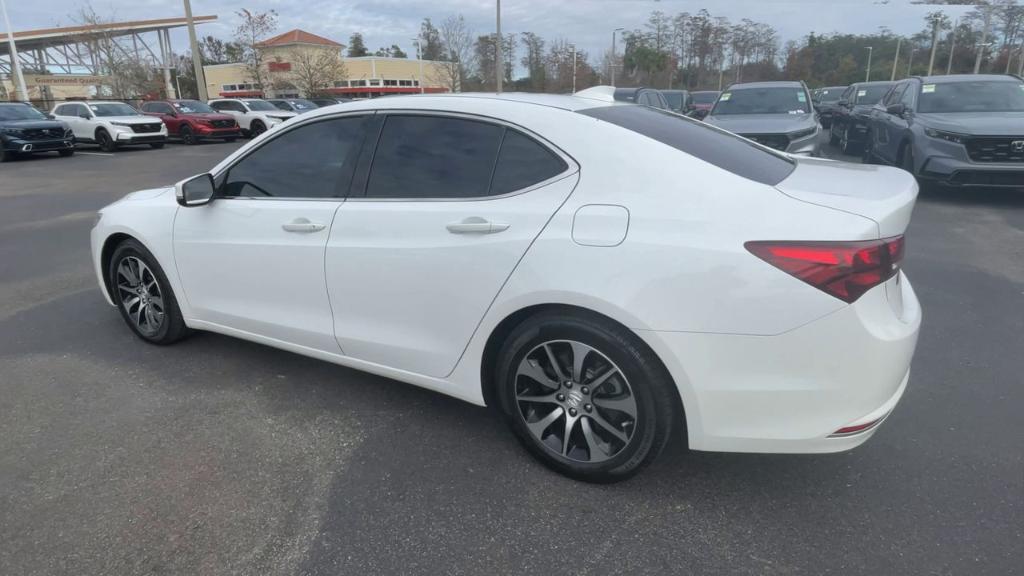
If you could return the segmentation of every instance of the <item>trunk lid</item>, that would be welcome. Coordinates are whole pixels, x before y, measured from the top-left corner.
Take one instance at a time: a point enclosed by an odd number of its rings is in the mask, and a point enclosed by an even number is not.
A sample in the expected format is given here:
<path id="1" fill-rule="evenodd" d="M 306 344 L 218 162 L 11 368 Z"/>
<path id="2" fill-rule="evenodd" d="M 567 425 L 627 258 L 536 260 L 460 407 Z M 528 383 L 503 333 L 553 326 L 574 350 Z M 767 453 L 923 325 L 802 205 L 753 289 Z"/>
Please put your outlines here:
<path id="1" fill-rule="evenodd" d="M 776 189 L 788 196 L 801 201 L 859 215 L 873 220 L 878 226 L 879 239 L 903 234 L 909 223 L 918 192 L 918 185 L 910 174 L 897 168 L 847 163 L 815 158 L 793 157 L 798 166 L 785 180 L 776 185 Z"/>

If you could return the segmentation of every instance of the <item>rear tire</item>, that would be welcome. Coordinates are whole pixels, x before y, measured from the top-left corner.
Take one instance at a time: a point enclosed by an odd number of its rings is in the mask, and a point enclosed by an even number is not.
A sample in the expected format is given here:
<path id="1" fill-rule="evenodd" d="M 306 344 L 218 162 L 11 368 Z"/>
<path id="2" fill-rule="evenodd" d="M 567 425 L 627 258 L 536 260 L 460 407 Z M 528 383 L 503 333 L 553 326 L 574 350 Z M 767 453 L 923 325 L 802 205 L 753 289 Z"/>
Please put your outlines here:
<path id="1" fill-rule="evenodd" d="M 167 345 L 181 339 L 189 333 L 168 280 L 153 255 L 138 241 L 129 238 L 116 247 L 109 264 L 107 274 L 112 298 L 126 324 L 138 337 L 152 344 Z"/>
<path id="2" fill-rule="evenodd" d="M 587 482 L 608 483 L 626 480 L 652 462 L 662 450 L 671 436 L 678 402 L 671 379 L 655 355 L 629 330 L 599 316 L 544 313 L 528 319 L 514 329 L 505 342 L 498 357 L 495 375 L 496 389 L 506 422 L 523 446 L 546 466 L 562 474 Z"/>
<path id="3" fill-rule="evenodd" d="M 839 143 L 839 139 L 836 135 L 835 130 L 835 125 L 834 123 L 830 126 L 829 133 L 829 144 L 832 146 L 837 146 Z"/>

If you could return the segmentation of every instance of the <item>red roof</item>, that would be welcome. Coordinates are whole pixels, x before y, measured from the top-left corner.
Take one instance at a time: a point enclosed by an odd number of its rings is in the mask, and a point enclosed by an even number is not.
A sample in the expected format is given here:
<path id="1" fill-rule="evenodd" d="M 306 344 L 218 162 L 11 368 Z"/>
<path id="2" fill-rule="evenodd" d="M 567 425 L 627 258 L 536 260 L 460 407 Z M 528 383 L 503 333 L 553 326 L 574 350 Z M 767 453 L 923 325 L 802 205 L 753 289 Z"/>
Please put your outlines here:
<path id="1" fill-rule="evenodd" d="M 280 46 L 300 43 L 322 45 L 342 48 L 344 45 L 328 39 L 299 29 L 295 29 L 255 44 L 258 46 L 264 47 L 275 46 Z"/>

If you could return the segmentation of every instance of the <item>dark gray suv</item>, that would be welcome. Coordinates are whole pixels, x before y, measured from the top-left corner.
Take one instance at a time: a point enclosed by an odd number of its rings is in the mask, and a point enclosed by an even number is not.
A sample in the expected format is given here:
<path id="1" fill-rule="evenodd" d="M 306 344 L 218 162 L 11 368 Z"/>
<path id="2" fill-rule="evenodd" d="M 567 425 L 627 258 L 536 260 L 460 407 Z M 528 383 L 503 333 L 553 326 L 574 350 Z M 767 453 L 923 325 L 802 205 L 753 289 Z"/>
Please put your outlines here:
<path id="1" fill-rule="evenodd" d="M 810 94 L 804 82 L 790 81 L 734 84 L 721 94 L 711 111 L 704 121 L 769 147 L 793 154 L 817 156 L 819 152 L 819 127 L 817 115 L 813 109 Z"/>
<path id="2" fill-rule="evenodd" d="M 901 167 L 915 175 L 922 186 L 935 183 L 951 186 L 986 186 L 1024 188 L 1024 79 L 1009 75 L 953 75 L 911 78 L 898 82 L 872 110 L 868 142 L 863 153 L 865 163 L 878 161 Z"/>

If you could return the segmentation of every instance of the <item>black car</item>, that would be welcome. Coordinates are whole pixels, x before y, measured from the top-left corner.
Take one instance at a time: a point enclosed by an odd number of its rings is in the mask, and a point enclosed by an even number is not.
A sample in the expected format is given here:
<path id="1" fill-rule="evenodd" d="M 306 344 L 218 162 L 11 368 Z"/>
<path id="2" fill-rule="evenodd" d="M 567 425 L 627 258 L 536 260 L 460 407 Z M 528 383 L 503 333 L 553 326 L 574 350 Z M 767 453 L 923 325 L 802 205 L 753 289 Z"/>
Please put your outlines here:
<path id="1" fill-rule="evenodd" d="M 660 90 L 661 93 L 667 101 L 671 110 L 681 114 L 687 114 L 692 108 L 692 103 L 690 93 L 686 90 Z"/>
<path id="2" fill-rule="evenodd" d="M 668 102 L 659 90 L 641 87 L 632 87 L 630 88 L 616 88 L 614 92 L 614 100 L 621 101 L 630 102 L 665 110 L 672 110 Z"/>
<path id="3" fill-rule="evenodd" d="M 882 99 L 895 83 L 888 81 L 854 83 L 844 91 L 833 112 L 830 128 L 830 145 L 839 145 L 841 150 L 845 154 L 850 154 L 861 149 L 865 140 L 873 106 Z"/>
<path id="4" fill-rule="evenodd" d="M 23 103 L 0 103 L 0 162 L 6 161 L 19 154 L 29 154 L 52 151 L 57 151 L 60 156 L 71 156 L 74 152 L 74 137 L 70 128 L 62 122 L 55 120 L 31 106 Z"/>
<path id="5" fill-rule="evenodd" d="M 829 128 L 834 114 L 842 95 L 848 86 L 834 86 L 816 89 L 812 95 L 815 110 L 818 112 L 820 121 L 823 128 Z"/>
<path id="6" fill-rule="evenodd" d="M 863 153 L 864 162 L 881 162 L 901 167 L 916 176 L 923 189 L 936 183 L 948 186 L 1024 188 L 1024 79 L 1010 75 L 975 75 L 971 74 L 909 78 L 899 82 L 872 111 L 869 141 Z"/>

